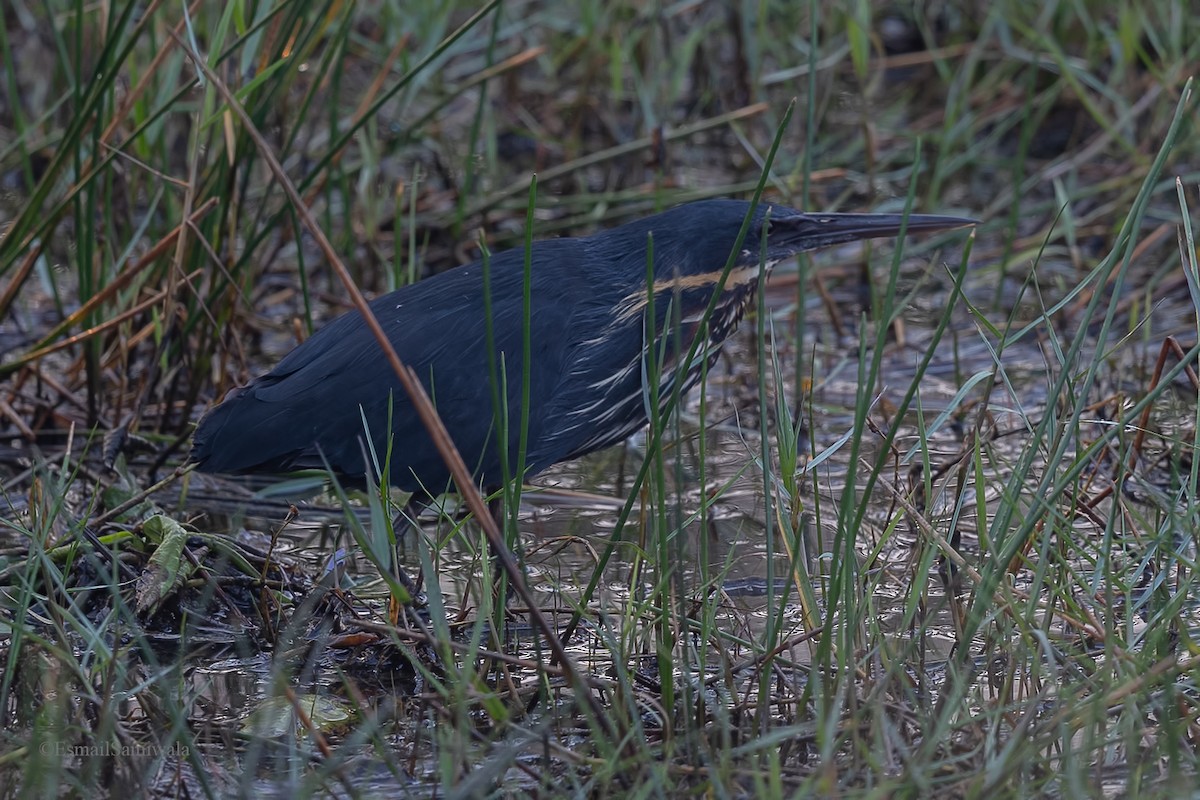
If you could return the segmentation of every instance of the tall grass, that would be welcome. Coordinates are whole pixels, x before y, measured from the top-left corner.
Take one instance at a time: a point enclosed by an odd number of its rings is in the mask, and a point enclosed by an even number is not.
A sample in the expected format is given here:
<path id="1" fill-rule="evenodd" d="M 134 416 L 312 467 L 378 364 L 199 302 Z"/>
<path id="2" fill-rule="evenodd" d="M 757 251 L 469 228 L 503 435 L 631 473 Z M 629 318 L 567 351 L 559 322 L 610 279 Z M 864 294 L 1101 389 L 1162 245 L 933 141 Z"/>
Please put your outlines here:
<path id="1" fill-rule="evenodd" d="M 1196 454 L 1197 268 L 1189 205 L 1200 179 L 1191 72 L 1200 60 L 1200 25 L 1185 3 L 969 3 L 912 9 L 861 1 L 841 9 L 817 3 L 297 3 L 89 4 L 55 1 L 0 11 L 0 436 L 0 651 L 0 795 L 341 793 L 718 795 L 1174 796 L 1196 782 Z M 673 341 L 647 347 L 647 406 L 656 412 L 614 511 L 579 515 L 552 542 L 539 539 L 538 496 L 510 483 L 500 499 L 506 537 L 571 655 L 565 665 L 497 587 L 477 521 L 440 513 L 409 544 L 429 605 L 398 629 L 386 623 L 384 597 L 404 595 L 387 570 L 394 497 L 369 492 L 339 533 L 370 557 L 345 584 L 282 546 L 294 525 L 279 512 L 262 547 L 193 514 L 207 488 L 190 477 L 181 498 L 142 492 L 179 461 L 196 416 L 348 304 L 306 218 L 310 212 L 364 291 L 382 291 L 462 260 L 479 240 L 493 250 L 565 231 L 578 234 L 696 197 L 761 193 L 801 207 L 963 212 L 985 220 L 978 232 L 814 256 L 760 286 L 757 311 L 691 396 L 656 396 Z M 143 520 L 164 511 L 196 524 L 172 560 Z M 176 617 L 146 614 L 148 574 L 183 588 Z M 344 725 L 316 713 L 315 696 L 334 696 L 357 716 Z M 498 364 L 486 379 L 499 389 L 529 379 Z M 268 167 L 265 146 L 303 199 L 296 204 Z M 588 567 L 552 554 L 571 547 L 595 556 Z M 553 471 L 549 479 L 578 480 L 588 464 Z M 249 121 L 239 118 L 219 88 L 228 85 Z M 197 48 L 211 76 L 193 66 L 184 48 Z M 742 560 L 758 563 L 743 597 Z"/>

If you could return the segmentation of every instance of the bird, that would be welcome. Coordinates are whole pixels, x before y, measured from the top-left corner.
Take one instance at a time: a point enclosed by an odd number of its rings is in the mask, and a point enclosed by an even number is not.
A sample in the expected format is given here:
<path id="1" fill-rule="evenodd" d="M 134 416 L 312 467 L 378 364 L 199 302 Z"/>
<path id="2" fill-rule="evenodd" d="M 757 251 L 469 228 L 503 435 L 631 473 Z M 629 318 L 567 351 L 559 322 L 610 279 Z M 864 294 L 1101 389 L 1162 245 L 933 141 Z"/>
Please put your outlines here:
<path id="1" fill-rule="evenodd" d="M 660 359 L 658 399 L 667 404 L 678 380 L 684 393 L 698 383 L 706 359 L 710 366 L 754 299 L 758 282 L 779 262 L 803 252 L 851 241 L 969 227 L 977 221 L 955 216 L 878 213 L 813 213 L 770 202 L 712 199 L 689 203 L 584 237 L 537 240 L 529 248 L 530 363 L 524 364 L 525 247 L 492 254 L 486 261 L 488 297 L 485 303 L 485 262 L 455 267 L 374 299 L 369 305 L 402 361 L 415 371 L 479 486 L 492 491 L 502 487 L 504 458 L 517 463 L 522 414 L 528 415 L 525 480 L 550 467 L 620 443 L 648 423 L 648 358 Z M 305 469 L 328 469 L 348 483 L 369 485 L 380 478 L 373 467 L 386 461 L 389 483 L 417 498 L 432 499 L 452 489 L 450 473 L 361 314 L 354 309 L 332 320 L 285 356 L 273 370 L 232 391 L 198 421 L 189 460 L 207 473 L 284 473 Z M 690 363 L 680 365 L 699 334 L 707 337 Z M 720 285 L 720 296 L 705 327 L 702 319 Z M 522 408 L 523 376 L 528 369 L 528 409 Z M 499 425 L 493 399 L 500 397 L 506 424 Z M 740 247 L 733 251 L 746 219 L 750 220 Z M 494 374 L 502 375 L 499 392 L 492 392 Z M 652 260 L 653 284 L 648 281 L 648 259 Z"/>

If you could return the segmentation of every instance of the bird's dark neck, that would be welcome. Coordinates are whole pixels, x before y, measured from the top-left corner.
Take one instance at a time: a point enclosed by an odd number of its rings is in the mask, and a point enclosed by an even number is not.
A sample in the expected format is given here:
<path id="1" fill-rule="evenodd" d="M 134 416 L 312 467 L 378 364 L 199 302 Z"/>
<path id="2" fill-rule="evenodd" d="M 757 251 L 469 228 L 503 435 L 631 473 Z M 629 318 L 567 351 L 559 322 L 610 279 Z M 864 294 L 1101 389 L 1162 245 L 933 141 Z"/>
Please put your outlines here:
<path id="1" fill-rule="evenodd" d="M 721 272 L 708 276 L 694 276 L 655 282 L 654 313 L 656 320 L 656 359 L 662 354 L 662 375 L 661 388 L 665 390 L 672 386 L 680 369 L 679 360 L 686 356 L 698 336 Z M 718 356 L 725 341 L 735 330 L 755 298 L 761 277 L 767 271 L 756 264 L 732 269 L 715 306 L 707 321 L 705 342 L 686 369 L 681 388 L 685 391 L 697 384 L 704 365 L 712 366 Z M 647 312 L 649 303 L 645 295 L 636 303 L 631 295 L 623 300 L 628 313 Z"/>

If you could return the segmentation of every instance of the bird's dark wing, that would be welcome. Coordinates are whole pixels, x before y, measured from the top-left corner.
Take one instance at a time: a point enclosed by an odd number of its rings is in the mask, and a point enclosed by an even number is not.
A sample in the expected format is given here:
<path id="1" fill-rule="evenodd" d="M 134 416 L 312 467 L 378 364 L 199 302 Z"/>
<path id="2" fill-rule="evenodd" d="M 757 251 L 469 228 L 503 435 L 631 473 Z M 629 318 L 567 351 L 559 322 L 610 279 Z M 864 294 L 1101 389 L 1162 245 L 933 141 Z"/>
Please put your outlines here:
<path id="1" fill-rule="evenodd" d="M 237 390 L 203 419 L 196 433 L 192 459 L 211 472 L 281 471 L 329 465 L 338 473 L 356 480 L 365 474 L 364 418 L 379 461 L 388 450 L 387 430 L 391 430 L 391 483 L 406 489 L 439 493 L 447 487 L 448 473 L 406 394 L 360 315 L 353 311 L 331 322 L 282 360 L 272 372 Z M 403 362 L 412 368 L 425 386 L 465 461 L 486 484 L 500 482 L 500 458 L 494 433 L 481 268 L 476 264 L 450 271 L 373 300 L 370 305 Z M 507 391 L 510 451 L 514 458 L 519 425 L 522 368 L 523 252 L 500 253 L 491 260 L 491 313 Z M 533 338 L 531 382 L 532 406 L 551 391 L 566 351 L 567 336 Z M 541 330 L 564 330 L 571 312 L 561 287 L 536 281 L 533 308 Z M 576 239 L 536 243 L 534 260 L 578 258 Z M 539 441 L 541 417 L 530 419 L 530 443 Z"/>
<path id="2" fill-rule="evenodd" d="M 537 456 L 547 464 L 587 454 L 617 444 L 647 424 L 650 402 L 648 345 L 651 334 L 647 321 L 648 304 L 645 283 L 618 282 L 626 294 L 595 290 L 586 294 L 587 299 L 576 304 L 570 328 L 575 334 L 564 355 L 562 376 L 546 404 L 545 424 Z M 679 378 L 684 393 L 698 382 L 702 360 L 712 360 L 719 350 L 720 340 L 703 349 L 686 369 L 678 362 L 690 348 L 713 292 L 709 284 L 679 289 L 667 283 L 655 293 L 654 312 L 655 359 L 658 363 L 658 392 L 660 408 L 669 402 Z M 645 251 L 634 249 L 620 256 L 620 263 L 603 267 L 610 272 L 629 272 L 630 265 L 645 261 Z M 607 262 L 592 257 L 587 263 L 594 269 Z M 598 274 L 592 285 L 605 284 Z M 662 254 L 668 260 L 674 255 L 668 250 Z"/>
<path id="3" fill-rule="evenodd" d="M 627 243 L 627 251 L 609 247 L 604 254 L 592 251 L 584 263 L 588 266 L 581 277 L 588 289 L 579 290 L 569 327 L 570 339 L 562 359 L 562 368 L 558 381 L 546 399 L 543 431 L 535 453 L 536 463 L 547 466 L 619 443 L 647 423 L 647 397 L 644 387 L 646 334 L 643 314 L 635 301 L 646 293 L 626 278 L 630 271 L 644 270 L 645 240 L 640 237 Z M 664 307 L 655 316 L 665 317 Z M 594 249 L 595 240 L 586 244 Z"/>
<path id="4" fill-rule="evenodd" d="M 586 454 L 618 443 L 646 424 L 647 418 L 643 388 L 642 337 L 640 322 L 610 327 L 612 317 L 601 309 L 578 309 L 571 326 L 585 332 L 572 342 L 564 358 L 565 371 L 545 408 L 543 432 L 535 458 L 547 465 Z"/>

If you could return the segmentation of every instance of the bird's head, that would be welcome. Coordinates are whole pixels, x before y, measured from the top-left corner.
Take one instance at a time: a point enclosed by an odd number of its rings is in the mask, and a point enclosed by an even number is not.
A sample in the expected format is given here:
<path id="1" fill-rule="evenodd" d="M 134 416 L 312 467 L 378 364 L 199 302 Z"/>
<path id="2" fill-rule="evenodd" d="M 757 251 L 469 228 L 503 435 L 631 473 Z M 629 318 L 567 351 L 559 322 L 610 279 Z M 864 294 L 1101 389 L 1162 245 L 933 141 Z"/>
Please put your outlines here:
<path id="1" fill-rule="evenodd" d="M 656 280 L 666 280 L 676 276 L 697 277 L 721 274 L 751 205 L 748 201 L 715 199 L 685 204 L 656 215 L 612 229 L 597 236 L 609 247 L 624 255 L 640 258 L 643 275 L 648 241 L 653 243 Z M 757 266 L 764 261 L 771 265 L 799 253 L 863 239 L 894 237 L 904 231 L 909 234 L 954 229 L 977 224 L 973 219 L 938 215 L 855 213 L 808 213 L 778 204 L 762 202 L 753 210 L 749 228 L 735 260 L 734 268 Z M 767 245 L 763 249 L 764 221 Z"/>

